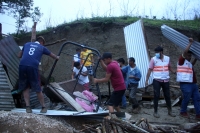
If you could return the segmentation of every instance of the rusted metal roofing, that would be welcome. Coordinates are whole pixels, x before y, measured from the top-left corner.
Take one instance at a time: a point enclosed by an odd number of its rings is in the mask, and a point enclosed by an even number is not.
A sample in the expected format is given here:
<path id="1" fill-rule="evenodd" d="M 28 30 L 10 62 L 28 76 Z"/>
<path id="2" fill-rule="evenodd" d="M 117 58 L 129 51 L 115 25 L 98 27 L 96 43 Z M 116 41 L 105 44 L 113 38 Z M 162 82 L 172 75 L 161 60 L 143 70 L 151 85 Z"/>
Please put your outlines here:
<path id="1" fill-rule="evenodd" d="M 0 110 L 11 110 L 15 107 L 13 98 L 11 94 L 11 90 L 13 89 L 12 85 L 11 85 L 6 73 L 0 60 Z"/>
<path id="2" fill-rule="evenodd" d="M 165 25 L 162 25 L 161 28 L 162 34 L 171 41 L 182 49 L 185 49 L 187 46 L 189 42 L 188 40 L 189 38 L 181 33 Z M 199 43 L 195 41 L 194 41 L 190 48 L 190 49 L 193 53 L 195 57 L 199 60 L 200 60 L 200 43 Z"/>
<path id="3" fill-rule="evenodd" d="M 6 66 L 9 78 L 12 85 L 13 86 L 15 86 L 17 82 L 18 76 L 19 59 L 18 56 L 17 56 L 20 50 L 19 46 L 17 44 L 12 36 L 9 36 L 5 38 L 0 41 L 0 53 L 1 57 L 0 59 L 2 63 Z"/>
<path id="4" fill-rule="evenodd" d="M 135 61 L 138 68 L 140 69 L 142 77 L 139 83 L 139 84 L 138 88 L 142 88 L 145 87 L 146 76 L 149 66 L 150 57 L 148 52 L 147 51 L 147 42 L 146 38 L 143 24 L 142 20 L 140 20 L 136 22 L 125 27 L 124 30 L 125 42 L 126 46 L 127 56 L 128 58 L 133 57 L 135 58 Z M 152 75 L 151 75 L 149 79 L 148 84 L 151 84 L 153 80 Z"/>

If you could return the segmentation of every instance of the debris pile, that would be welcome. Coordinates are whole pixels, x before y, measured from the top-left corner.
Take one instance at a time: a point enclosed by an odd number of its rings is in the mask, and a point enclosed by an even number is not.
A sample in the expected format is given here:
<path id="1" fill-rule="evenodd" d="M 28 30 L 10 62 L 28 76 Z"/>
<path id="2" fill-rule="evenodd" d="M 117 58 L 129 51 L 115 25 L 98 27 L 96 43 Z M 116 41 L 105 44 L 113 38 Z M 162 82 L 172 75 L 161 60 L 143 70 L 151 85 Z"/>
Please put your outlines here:
<path id="1" fill-rule="evenodd" d="M 130 121 L 116 117 L 115 113 L 114 115 L 113 113 L 112 115 L 105 117 L 102 122 L 94 125 L 83 124 L 83 127 L 85 127 L 77 132 L 92 133 L 133 133 L 131 132 L 138 133 L 175 133 L 196 132 L 200 132 L 200 123 L 186 123 L 182 125 L 166 123 L 159 123 L 153 122 L 155 123 L 148 122 L 148 120 L 144 118 L 141 119 L 135 122 L 130 120 Z"/>

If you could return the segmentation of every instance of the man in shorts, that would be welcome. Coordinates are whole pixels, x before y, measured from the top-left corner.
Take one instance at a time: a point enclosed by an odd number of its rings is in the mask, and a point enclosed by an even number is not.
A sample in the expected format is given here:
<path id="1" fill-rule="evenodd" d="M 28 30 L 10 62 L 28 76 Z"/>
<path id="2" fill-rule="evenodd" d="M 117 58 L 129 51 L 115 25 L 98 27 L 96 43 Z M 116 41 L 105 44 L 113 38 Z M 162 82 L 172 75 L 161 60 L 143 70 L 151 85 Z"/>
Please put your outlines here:
<path id="1" fill-rule="evenodd" d="M 94 78 L 93 81 L 94 83 L 98 83 L 107 82 L 110 80 L 113 88 L 114 90 L 108 102 L 108 107 L 109 113 L 110 113 L 114 112 L 114 108 L 117 112 L 120 112 L 120 110 L 119 106 L 122 100 L 122 98 L 125 92 L 126 88 L 123 77 L 120 67 L 116 61 L 112 60 L 112 54 L 107 52 L 108 53 L 104 53 L 101 59 L 101 64 L 103 68 L 106 72 L 106 76 L 105 77 L 100 79 Z"/>
<path id="2" fill-rule="evenodd" d="M 45 113 L 47 112 L 47 108 L 45 106 L 44 99 L 41 87 L 40 86 L 39 72 L 38 69 L 39 63 L 43 54 L 45 54 L 53 58 L 58 60 L 59 58 L 59 56 L 57 56 L 49 51 L 48 49 L 43 46 L 45 43 L 45 39 L 41 36 L 39 36 L 36 40 L 36 42 L 29 42 L 25 44 L 22 50 L 21 52 L 20 50 L 18 57 L 21 58 L 19 66 L 19 86 L 18 90 L 21 91 L 23 91 L 24 98 L 26 105 L 26 112 L 28 113 L 32 113 L 32 108 L 31 110 L 30 103 L 29 88 L 30 88 L 34 91 L 35 91 L 42 106 L 41 113 Z"/>

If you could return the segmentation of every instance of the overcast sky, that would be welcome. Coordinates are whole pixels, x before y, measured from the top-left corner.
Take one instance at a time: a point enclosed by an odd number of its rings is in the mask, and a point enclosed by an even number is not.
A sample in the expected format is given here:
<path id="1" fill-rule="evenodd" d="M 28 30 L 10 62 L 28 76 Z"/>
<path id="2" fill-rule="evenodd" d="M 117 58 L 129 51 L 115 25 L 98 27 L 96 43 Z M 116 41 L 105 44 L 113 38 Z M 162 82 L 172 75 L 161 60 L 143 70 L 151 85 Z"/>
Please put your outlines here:
<path id="1" fill-rule="evenodd" d="M 199 0 L 34 0 L 34 7 L 36 6 L 40 7 L 41 11 L 43 15 L 40 22 L 37 25 L 37 30 L 39 31 L 44 29 L 50 26 L 56 26 L 65 22 L 70 22 L 82 18 L 88 18 L 100 16 L 107 16 L 105 17 L 114 16 L 121 16 L 125 15 L 138 16 L 144 16 L 148 15 L 149 17 L 156 16 L 156 18 L 161 19 L 164 15 L 166 19 L 167 18 L 174 19 L 175 13 L 179 19 L 193 19 L 195 10 L 200 10 L 200 4 Z M 10 16 L 0 14 L 0 22 L 3 26 L 2 30 L 4 34 L 16 32 L 15 24 L 15 20 Z M 31 30 L 33 23 L 31 19 L 27 19 L 27 21 L 25 24 L 28 30 Z"/>

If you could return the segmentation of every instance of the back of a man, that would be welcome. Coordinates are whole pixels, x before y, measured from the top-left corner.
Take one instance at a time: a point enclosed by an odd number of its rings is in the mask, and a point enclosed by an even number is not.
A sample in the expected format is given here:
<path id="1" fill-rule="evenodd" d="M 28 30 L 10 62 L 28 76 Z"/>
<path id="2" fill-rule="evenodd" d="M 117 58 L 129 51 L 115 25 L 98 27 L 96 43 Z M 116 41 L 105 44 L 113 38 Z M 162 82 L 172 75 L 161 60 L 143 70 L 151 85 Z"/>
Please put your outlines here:
<path id="1" fill-rule="evenodd" d="M 18 57 L 21 58 L 19 66 L 19 86 L 18 90 L 19 92 L 23 91 L 23 94 L 26 105 L 26 112 L 28 113 L 32 113 L 32 110 L 30 106 L 30 96 L 29 90 L 32 89 L 32 91 L 35 91 L 42 106 L 41 113 L 46 113 L 47 111 L 47 107 L 46 109 L 43 95 L 42 90 L 40 86 L 39 70 L 38 69 L 39 63 L 43 54 L 49 55 L 51 57 L 58 60 L 59 58 L 59 56 L 57 56 L 49 51 L 48 49 L 43 46 L 45 44 L 45 40 L 42 36 L 38 37 L 36 42 L 30 42 L 25 44 L 22 50 L 22 51 L 19 52 Z"/>
<path id="2" fill-rule="evenodd" d="M 28 42 L 30 43 L 26 43 L 23 48 L 22 51 L 23 51 L 23 55 L 20 61 L 20 65 L 26 66 L 30 66 L 36 68 L 37 70 L 40 61 L 43 54 L 48 55 L 50 55 L 51 52 L 43 46 L 40 44 L 36 42 Z"/>

